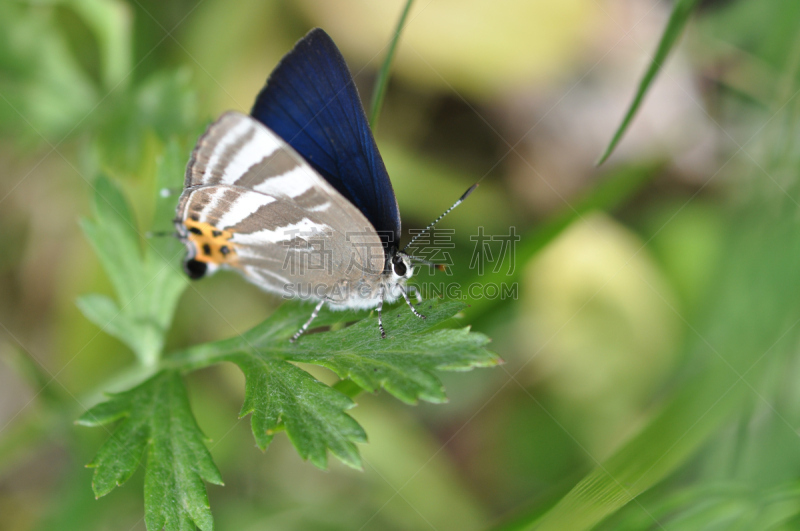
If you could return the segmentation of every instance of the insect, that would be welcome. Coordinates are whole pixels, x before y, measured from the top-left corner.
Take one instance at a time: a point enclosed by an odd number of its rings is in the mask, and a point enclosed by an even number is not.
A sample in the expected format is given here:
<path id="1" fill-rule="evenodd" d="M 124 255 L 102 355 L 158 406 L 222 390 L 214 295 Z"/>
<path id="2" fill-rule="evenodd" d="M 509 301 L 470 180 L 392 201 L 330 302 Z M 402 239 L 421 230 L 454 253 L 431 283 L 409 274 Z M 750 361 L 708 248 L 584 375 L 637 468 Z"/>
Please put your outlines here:
<path id="1" fill-rule="evenodd" d="M 414 263 L 434 264 L 400 250 L 401 223 L 394 191 L 371 131 L 356 88 L 343 57 L 330 37 L 322 29 L 314 29 L 298 42 L 273 71 L 256 100 L 250 115 L 228 111 L 212 124 L 199 139 L 189 161 L 175 221 L 178 236 L 188 249 L 183 268 L 191 279 L 199 279 L 221 268 L 235 269 L 249 281 L 267 291 L 289 298 L 309 299 L 318 302 L 309 319 L 290 340 L 295 341 L 306 331 L 325 303 L 334 309 L 377 309 L 380 337 L 386 337 L 381 314 L 383 305 L 403 297 L 413 313 L 423 319 L 410 300 L 406 282 L 414 273 Z M 473 192 L 475 184 L 425 231 L 429 229 Z"/>

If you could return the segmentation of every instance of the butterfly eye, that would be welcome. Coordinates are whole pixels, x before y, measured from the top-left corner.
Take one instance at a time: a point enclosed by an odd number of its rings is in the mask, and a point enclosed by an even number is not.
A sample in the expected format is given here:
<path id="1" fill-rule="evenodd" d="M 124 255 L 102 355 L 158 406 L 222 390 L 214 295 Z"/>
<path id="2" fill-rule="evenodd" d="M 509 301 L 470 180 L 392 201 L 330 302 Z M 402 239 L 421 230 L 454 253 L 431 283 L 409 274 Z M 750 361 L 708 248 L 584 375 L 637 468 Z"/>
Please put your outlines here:
<path id="1" fill-rule="evenodd" d="M 401 277 L 405 275 L 407 271 L 407 267 L 406 266 L 401 259 L 397 258 L 393 265 L 393 268 L 396 275 L 401 276 Z"/>
<path id="2" fill-rule="evenodd" d="M 184 265 L 184 269 L 187 274 L 192 280 L 196 280 L 201 278 L 206 275 L 207 269 L 207 264 L 203 262 L 194 259 L 190 259 L 185 261 Z"/>

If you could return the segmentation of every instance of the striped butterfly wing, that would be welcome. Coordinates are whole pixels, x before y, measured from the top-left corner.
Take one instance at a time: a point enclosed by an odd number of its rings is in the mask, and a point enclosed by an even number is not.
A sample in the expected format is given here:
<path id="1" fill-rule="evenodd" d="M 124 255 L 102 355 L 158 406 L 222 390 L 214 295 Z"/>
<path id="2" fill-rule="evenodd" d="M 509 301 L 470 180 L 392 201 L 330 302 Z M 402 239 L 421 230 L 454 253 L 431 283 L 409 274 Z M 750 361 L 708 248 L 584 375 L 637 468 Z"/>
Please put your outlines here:
<path id="1" fill-rule="evenodd" d="M 360 210 L 379 232 L 388 250 L 399 245 L 401 233 L 401 222 L 397 203 L 390 179 L 372 133 L 355 84 L 344 58 L 331 38 L 321 28 L 315 28 L 299 41 L 291 51 L 285 55 L 270 75 L 266 85 L 259 94 L 251 112 L 252 116 L 264 124 L 284 139 L 299 153 L 339 192 Z"/>
<path id="2" fill-rule="evenodd" d="M 365 216 L 338 192 L 286 143 L 266 126 L 244 114 L 230 111 L 210 126 L 198 142 L 187 167 L 184 191 L 178 205 L 176 224 L 191 258 L 206 263 L 212 269 L 219 266 L 238 270 L 250 281 L 268 291 L 286 296 L 300 295 L 316 299 L 329 298 L 333 304 L 353 305 L 352 298 L 356 296 L 361 306 L 373 305 L 385 259 L 380 237 Z"/>

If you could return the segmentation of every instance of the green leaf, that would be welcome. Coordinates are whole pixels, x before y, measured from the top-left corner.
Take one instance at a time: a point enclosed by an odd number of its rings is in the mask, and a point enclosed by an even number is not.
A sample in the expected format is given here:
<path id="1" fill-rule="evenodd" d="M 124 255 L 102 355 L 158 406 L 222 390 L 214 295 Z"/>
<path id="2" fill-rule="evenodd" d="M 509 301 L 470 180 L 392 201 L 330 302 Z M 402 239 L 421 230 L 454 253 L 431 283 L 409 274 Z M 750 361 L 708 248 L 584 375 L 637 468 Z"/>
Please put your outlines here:
<path id="1" fill-rule="evenodd" d="M 111 90 L 115 89 L 124 84 L 131 72 L 132 48 L 132 33 L 133 19 L 130 6 L 120 0 L 66 0 L 65 4 L 73 9 L 91 29 L 98 44 L 98 49 L 102 63 L 102 75 L 105 87 Z"/>
<path id="2" fill-rule="evenodd" d="M 184 67 L 171 70 L 162 70 L 154 72 L 138 84 L 119 94 L 110 103 L 111 109 L 102 115 L 97 123 L 96 148 L 102 163 L 115 175 L 129 175 L 132 179 L 139 175 L 150 158 L 147 139 L 155 134 L 161 141 L 168 142 L 175 137 L 195 141 L 197 137 L 192 137 L 198 124 L 197 113 L 197 98 L 191 80 L 191 71 Z M 191 150 L 188 145 L 182 153 L 181 166 L 185 167 L 187 154 Z M 175 176 L 183 175 L 183 168 L 176 168 Z"/>
<path id="3" fill-rule="evenodd" d="M 156 198 L 156 207 L 153 218 L 153 230 L 158 231 L 175 231 L 174 222 L 177 199 L 176 192 L 183 189 L 184 171 L 188 154 L 192 150 L 191 146 L 181 142 L 174 136 L 166 144 L 163 152 L 158 159 L 158 169 L 155 186 Z M 162 245 L 156 245 L 158 252 L 170 252 L 176 249 L 185 250 L 183 244 L 176 238 L 160 238 L 152 241 Z M 161 194 L 165 190 L 169 190 L 170 194 Z M 193 143 L 197 138 L 192 138 Z"/>
<path id="4" fill-rule="evenodd" d="M 310 336 L 300 343 L 289 356 L 292 360 L 320 365 L 331 369 L 341 378 L 348 378 L 364 389 L 371 392 L 381 388 L 406 403 L 413 404 L 420 400 L 437 403 L 446 402 L 443 385 L 435 374 L 435 370 L 464 370 L 495 365 L 500 362 L 498 357 L 484 348 L 489 340 L 484 334 L 470 332 L 468 328 L 437 330 L 425 333 L 428 329 L 446 321 L 467 306 L 461 302 L 432 300 L 418 305 L 418 310 L 426 316 L 425 320 L 417 319 L 404 304 L 383 316 L 388 337 L 384 340 L 379 337 L 376 318 L 365 319 L 343 330 Z"/>
<path id="5" fill-rule="evenodd" d="M 750 483 L 717 480 L 706 484 L 693 485 L 670 493 L 663 500 L 646 510 L 630 511 L 622 518 L 603 527 L 617 531 L 632 531 L 650 528 L 654 519 L 667 529 L 714 529 L 760 531 L 794 528 L 790 524 L 800 513 L 800 486 L 794 481 L 767 488 L 762 485 L 756 486 Z"/>
<path id="6" fill-rule="evenodd" d="M 204 531 L 213 530 L 213 521 L 203 481 L 222 485 L 222 479 L 204 443 L 205 439 L 192 413 L 182 379 L 177 372 L 164 371 L 131 390 L 112 396 L 110 400 L 94 407 L 82 415 L 77 423 L 87 426 L 101 426 L 120 420 L 110 437 L 101 447 L 96 456 L 87 466 L 94 468 L 93 489 L 97 497 L 103 496 L 129 479 L 139 466 L 143 454 L 147 449 L 147 461 L 145 477 L 145 520 L 149 531 L 194 529 L 192 523 Z"/>
<path id="7" fill-rule="evenodd" d="M 111 281 L 117 296 L 117 302 L 100 295 L 83 296 L 76 303 L 86 317 L 106 332 L 128 345 L 137 356 L 142 364 L 151 366 L 156 363 L 163 348 L 165 334 L 169 327 L 179 297 L 186 285 L 186 281 L 176 265 L 169 261 L 179 252 L 174 242 L 156 244 L 148 241 L 144 251 L 132 212 L 119 188 L 107 178 L 101 176 L 95 182 L 94 218 L 83 220 L 82 227 Z M 159 173 L 174 172 L 175 156 L 167 156 L 160 166 Z"/>
<path id="8" fill-rule="evenodd" d="M 94 200 L 93 204 L 94 218 L 81 221 L 83 230 L 92 245 L 112 283 L 121 305 L 126 306 L 137 296 L 142 258 L 137 227 L 129 206 L 120 189 L 106 177 L 102 176 L 94 181 Z"/>
<path id="9" fill-rule="evenodd" d="M 407 0 L 404 8 L 399 19 L 387 52 L 386 56 L 376 79 L 371 102 L 369 119 L 370 125 L 374 130 L 378 120 L 388 84 L 391 66 L 393 61 L 397 45 L 408 14 L 413 3 L 413 0 Z"/>
<path id="10" fill-rule="evenodd" d="M 684 385 L 680 392 L 659 415 L 652 420 L 643 431 L 622 447 L 610 458 L 585 477 L 545 515 L 534 523 L 530 522 L 518 529 L 554 530 L 563 529 L 588 530 L 647 490 L 684 462 L 724 422 L 740 403 L 745 388 L 744 384 L 735 382 L 735 375 L 720 362 Z"/>
<path id="11" fill-rule="evenodd" d="M 614 134 L 610 143 L 597 162 L 598 166 L 604 163 L 612 153 L 621 139 L 639 108 L 646 94 L 666 60 L 669 54 L 681 35 L 694 9 L 698 3 L 698 0 L 678 0 L 674 6 L 665 30 L 661 38 L 656 51 L 642 79 L 632 102 L 620 125 Z"/>
<path id="12" fill-rule="evenodd" d="M 324 470 L 327 466 L 326 448 L 347 464 L 357 469 L 361 466 L 359 454 L 354 443 L 366 442 L 366 435 L 360 425 L 344 411 L 355 406 L 354 402 L 344 395 L 318 381 L 305 371 L 286 361 L 266 359 L 257 355 L 233 354 L 225 358 L 239 366 L 246 378 L 246 396 L 239 417 L 251 414 L 252 431 L 258 445 L 263 451 L 268 446 L 277 430 L 284 426 L 291 441 L 303 459 L 310 459 L 313 464 Z"/>
<path id="13" fill-rule="evenodd" d="M 406 403 L 419 401 L 442 402 L 446 399 L 442 383 L 434 373 L 438 370 L 462 370 L 495 365 L 502 360 L 484 348 L 489 341 L 486 336 L 465 329 L 442 329 L 442 325 L 466 306 L 461 302 L 432 300 L 421 304 L 418 309 L 428 317 L 420 321 L 404 304 L 383 314 L 387 337 L 381 340 L 375 316 L 364 319 L 346 328 L 321 334 L 308 334 L 292 345 L 288 340 L 309 316 L 310 307 L 297 305 L 285 305 L 266 321 L 239 337 L 189 348 L 168 358 L 167 363 L 174 368 L 197 368 L 224 361 L 236 363 L 246 375 L 247 394 L 241 414 L 254 413 L 251 421 L 256 442 L 262 449 L 268 445 L 275 430 L 283 424 L 290 439 L 302 457 L 321 467 L 326 466 L 326 448 L 350 466 L 359 466 L 358 453 L 354 443 L 365 441 L 364 431 L 344 412 L 354 405 L 345 394 L 326 386 L 289 362 L 309 363 L 329 368 L 341 378 L 348 379 L 363 389 L 373 391 L 382 388 Z M 320 315 L 314 325 L 328 324 L 357 315 L 327 312 Z"/>
<path id="14" fill-rule="evenodd" d="M 75 56 L 58 23 L 53 9 L 40 3 L 0 1 L 0 95 L 0 127 L 4 132 L 13 133 L 14 138 L 33 138 L 37 143 L 43 141 L 56 143 L 82 123 L 98 101 L 98 90 Z"/>
<path id="15" fill-rule="evenodd" d="M 147 348 L 140 344 L 142 339 L 136 326 L 123 316 L 117 304 L 109 297 L 98 294 L 91 294 L 77 298 L 76 304 L 85 317 L 103 329 L 103 331 L 119 339 L 136 351 Z"/>

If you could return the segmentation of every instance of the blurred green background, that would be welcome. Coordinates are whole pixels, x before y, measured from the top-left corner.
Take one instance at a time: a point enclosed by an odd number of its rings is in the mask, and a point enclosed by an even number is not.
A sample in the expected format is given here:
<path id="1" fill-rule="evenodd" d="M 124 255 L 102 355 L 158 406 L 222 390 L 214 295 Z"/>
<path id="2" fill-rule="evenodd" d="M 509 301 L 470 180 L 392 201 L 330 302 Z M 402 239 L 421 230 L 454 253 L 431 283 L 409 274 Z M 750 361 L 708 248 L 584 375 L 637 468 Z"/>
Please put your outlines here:
<path id="1" fill-rule="evenodd" d="M 332 460 L 328 473 L 303 462 L 281 435 L 264 454 L 255 448 L 247 421 L 237 420 L 244 380 L 233 366 L 217 366 L 188 376 L 192 405 L 226 485 L 207 486 L 218 529 L 434 530 L 523 529 L 799 529 L 800 520 L 800 98 L 800 4 L 794 0 L 721 0 L 701 2 L 614 156 L 598 169 L 594 165 L 622 119 L 676 4 L 653 0 L 416 0 L 407 20 L 376 135 L 395 188 L 406 229 L 423 227 L 478 179 L 482 187 L 440 226 L 454 230 L 453 273 L 444 282 L 518 283 L 517 299 L 471 299 L 461 321 L 494 338 L 491 346 L 507 363 L 495 369 L 443 375 L 450 403 L 409 407 L 383 394 L 359 396 L 353 414 L 369 434 L 361 473 Z M 366 102 L 404 2 L 397 0 L 238 0 L 41 0 L 0 2 L 0 530 L 144 530 L 141 475 L 95 502 L 86 464 L 109 433 L 77 427 L 72 422 L 136 362 L 132 352 L 83 318 L 74 301 L 89 292 L 111 293 L 111 287 L 78 224 L 91 211 L 92 181 L 100 171 L 114 178 L 131 198 L 141 231 L 171 229 L 154 225 L 157 163 L 169 144 L 187 154 L 206 124 L 228 108 L 246 112 L 278 59 L 313 26 L 324 27 L 344 53 Z M 180 300 L 168 348 L 232 336 L 265 319 L 280 302 L 227 272 L 192 285 Z M 470 267 L 479 225 L 490 235 L 504 235 L 512 225 L 522 238 L 499 272 L 478 277 Z"/>

